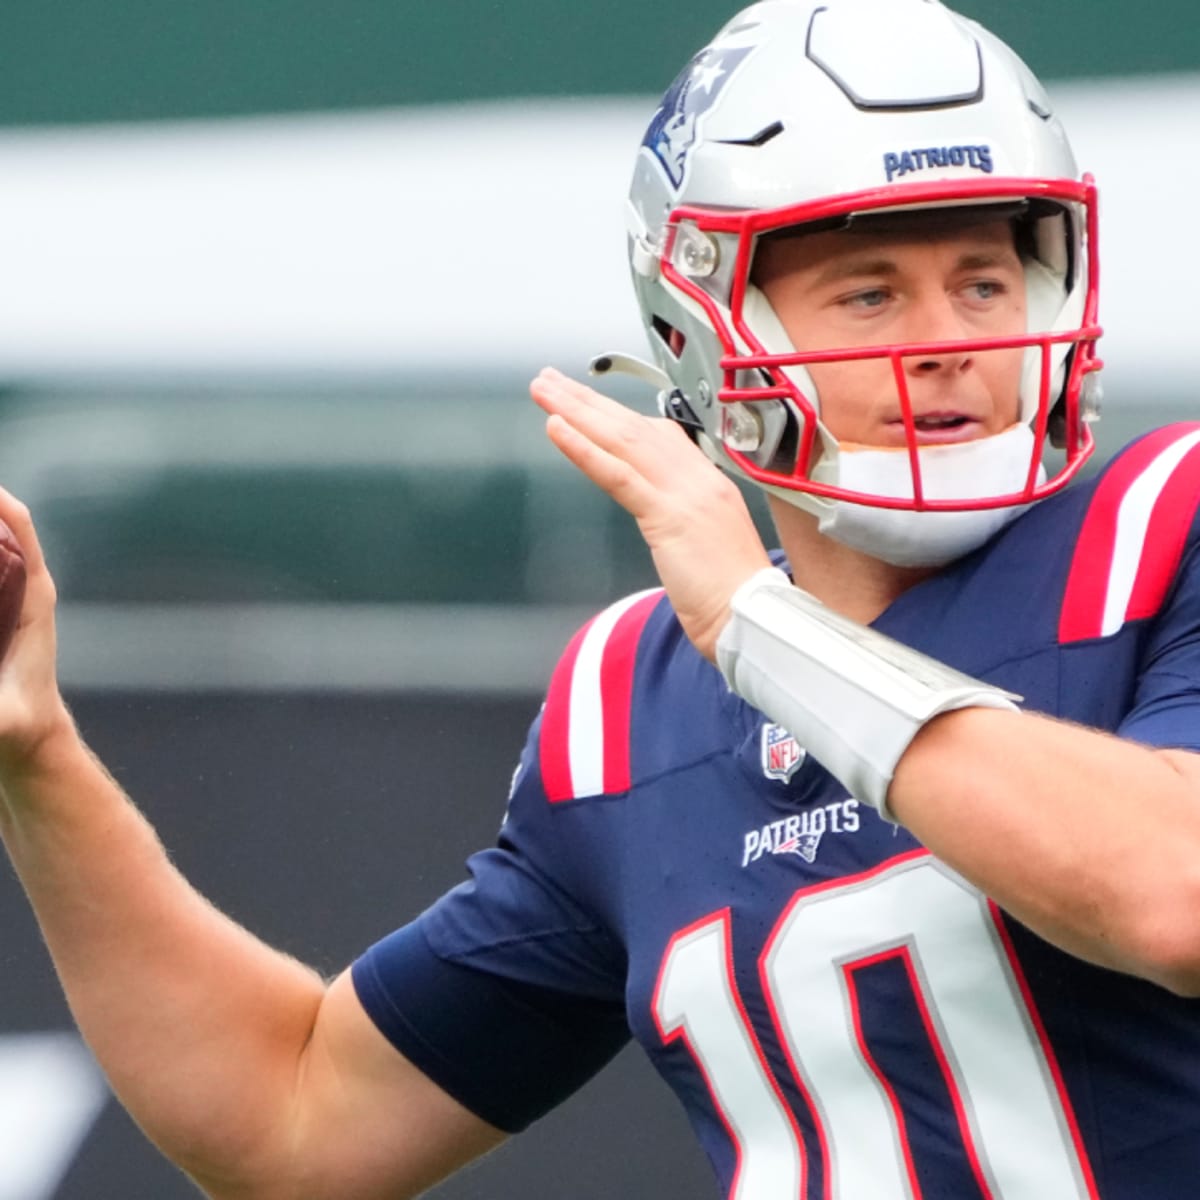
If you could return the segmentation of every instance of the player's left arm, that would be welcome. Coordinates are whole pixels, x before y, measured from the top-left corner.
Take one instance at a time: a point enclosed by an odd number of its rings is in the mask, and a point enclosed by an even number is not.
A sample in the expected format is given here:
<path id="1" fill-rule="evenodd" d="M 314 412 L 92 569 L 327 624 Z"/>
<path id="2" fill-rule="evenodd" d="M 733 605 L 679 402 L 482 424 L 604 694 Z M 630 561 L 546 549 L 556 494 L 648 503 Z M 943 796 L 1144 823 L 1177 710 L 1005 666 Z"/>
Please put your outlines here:
<path id="1" fill-rule="evenodd" d="M 1153 980 L 1177 992 L 1200 995 L 1200 754 L 1157 748 L 1014 708 L 997 691 L 972 700 L 959 679 L 937 679 L 938 664 L 926 658 L 921 666 L 932 668 L 931 700 L 961 687 L 967 704 L 925 720 L 894 721 L 895 761 L 864 738 L 848 749 L 854 770 L 872 769 L 878 804 L 940 857 L 1032 930 L 1078 957 Z M 544 372 L 532 385 L 533 398 L 549 415 L 547 430 L 552 441 L 579 469 L 635 516 L 680 621 L 699 651 L 714 662 L 735 593 L 769 562 L 736 486 L 702 458 L 676 425 L 639 416 L 556 372 Z M 858 682 L 860 697 L 869 697 L 871 653 L 847 660 L 847 669 L 868 672 Z M 789 724 L 771 701 L 735 687 L 776 720 Z M 825 636 L 824 619 L 819 612 L 811 629 Z M 827 757 L 816 755 L 852 788 Z"/>
<path id="2" fill-rule="evenodd" d="M 941 859 L 959 871 L 1020 921 L 1063 949 L 1094 962 L 1148 978 L 1180 994 L 1200 995 L 1200 755 L 1186 750 L 1158 749 L 1039 714 L 970 707 L 936 717 L 920 730 L 898 762 L 887 797 L 893 816 Z"/>

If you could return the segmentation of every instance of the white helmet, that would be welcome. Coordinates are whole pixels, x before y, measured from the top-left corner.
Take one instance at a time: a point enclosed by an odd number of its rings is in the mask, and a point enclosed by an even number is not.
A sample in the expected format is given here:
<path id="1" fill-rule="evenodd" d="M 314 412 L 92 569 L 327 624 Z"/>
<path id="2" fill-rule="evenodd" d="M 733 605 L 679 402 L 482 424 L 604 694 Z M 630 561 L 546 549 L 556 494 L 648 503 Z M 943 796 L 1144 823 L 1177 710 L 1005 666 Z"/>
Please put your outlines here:
<path id="1" fill-rule="evenodd" d="M 1072 153 L 1043 89 L 1022 61 L 994 36 L 933 0 L 764 0 L 740 12 L 688 65 L 662 99 L 640 147 L 629 200 L 630 255 L 638 301 L 664 385 L 659 407 L 686 425 L 713 460 L 820 517 L 822 531 L 887 561 L 916 565 L 945 562 L 979 544 L 1026 505 L 1064 486 L 1094 448 L 1087 422 L 1095 417 L 1096 262 L 1095 189 L 1089 177 L 1078 178 Z M 955 350 L 1025 347 L 1019 423 L 1011 431 L 955 446 L 919 447 L 899 362 L 917 353 L 946 353 L 946 345 L 893 344 L 871 348 L 870 355 L 892 360 L 909 444 L 907 452 L 847 453 L 822 424 L 820 401 L 805 364 L 839 360 L 839 351 L 798 353 L 750 273 L 759 238 L 816 221 L 818 230 L 868 223 L 880 213 L 934 209 L 981 210 L 1014 222 L 1025 270 L 1028 325 L 1025 337 L 955 342 Z M 1048 442 L 1062 450 L 1050 474 L 1045 461 Z"/>

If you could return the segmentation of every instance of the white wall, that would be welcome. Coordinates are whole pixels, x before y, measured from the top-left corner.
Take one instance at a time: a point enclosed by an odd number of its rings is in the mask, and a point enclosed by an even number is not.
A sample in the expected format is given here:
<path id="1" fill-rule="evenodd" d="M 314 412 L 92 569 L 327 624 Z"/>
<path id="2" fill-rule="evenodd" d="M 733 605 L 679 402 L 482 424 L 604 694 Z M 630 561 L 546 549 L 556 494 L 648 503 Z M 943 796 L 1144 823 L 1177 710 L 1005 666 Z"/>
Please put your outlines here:
<path id="1" fill-rule="evenodd" d="M 320 116 L 0 133 L 0 376 L 110 370 L 396 371 L 416 368 L 531 370 L 547 359 L 575 368 L 600 349 L 642 347 L 623 262 L 622 203 L 633 154 L 652 100 L 523 102 Z M 1192 289 L 1200 256 L 1190 217 L 1200 180 L 1195 130 L 1200 123 L 1199 76 L 1052 87 L 1081 162 L 1102 184 L 1104 357 L 1123 380 L 1190 370 L 1193 344 Z"/>

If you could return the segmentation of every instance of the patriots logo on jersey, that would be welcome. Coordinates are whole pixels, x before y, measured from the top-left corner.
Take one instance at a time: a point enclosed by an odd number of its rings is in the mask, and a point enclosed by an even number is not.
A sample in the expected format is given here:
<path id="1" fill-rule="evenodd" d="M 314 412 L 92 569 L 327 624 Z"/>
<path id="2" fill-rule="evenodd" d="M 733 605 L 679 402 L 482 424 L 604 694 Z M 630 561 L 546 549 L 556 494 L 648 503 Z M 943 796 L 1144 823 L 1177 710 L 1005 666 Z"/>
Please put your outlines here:
<path id="1" fill-rule="evenodd" d="M 746 831 L 742 838 L 742 868 L 746 867 L 766 856 L 796 855 L 808 863 L 813 863 L 825 834 L 854 834 L 861 829 L 860 802 L 851 797 L 790 815 Z"/>
<path id="2" fill-rule="evenodd" d="M 696 55 L 667 91 L 647 130 L 643 143 L 656 157 L 674 188 L 681 186 L 686 170 L 688 156 L 697 139 L 697 129 L 700 118 L 713 107 L 732 74 L 753 47 L 724 48 L 714 45 Z"/>
<path id="3" fill-rule="evenodd" d="M 763 726 L 761 736 L 761 757 L 763 773 L 767 778 L 776 779 L 785 783 L 789 782 L 806 757 L 806 752 L 790 732 L 778 724 L 768 723 Z"/>
<path id="4" fill-rule="evenodd" d="M 810 833 L 798 835 L 785 841 L 771 851 L 772 854 L 797 854 L 806 862 L 811 864 L 815 861 L 821 838 L 821 833 Z"/>

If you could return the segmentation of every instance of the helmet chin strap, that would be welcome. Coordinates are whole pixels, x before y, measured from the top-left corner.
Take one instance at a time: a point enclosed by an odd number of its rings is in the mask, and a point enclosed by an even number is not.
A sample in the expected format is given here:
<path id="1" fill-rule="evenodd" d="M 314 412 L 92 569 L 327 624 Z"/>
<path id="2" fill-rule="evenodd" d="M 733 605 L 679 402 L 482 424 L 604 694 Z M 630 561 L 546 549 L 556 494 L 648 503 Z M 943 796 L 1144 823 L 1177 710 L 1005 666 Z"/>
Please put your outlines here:
<path id="1" fill-rule="evenodd" d="M 884 508 L 772 487 L 771 493 L 816 515 L 821 534 L 879 560 L 901 567 L 939 567 L 976 549 L 1028 508 L 1029 504 L 961 511 L 921 511 Z M 1015 493 L 1025 488 L 1035 446 L 1034 434 L 1026 424 L 1019 423 L 998 434 L 964 443 L 924 447 L 918 450 L 923 492 L 929 500 L 971 500 Z M 887 498 L 912 499 L 913 483 L 907 450 L 859 449 L 840 449 L 834 468 L 837 486 Z M 1044 478 L 1044 469 L 1039 466 L 1039 481 Z"/>

